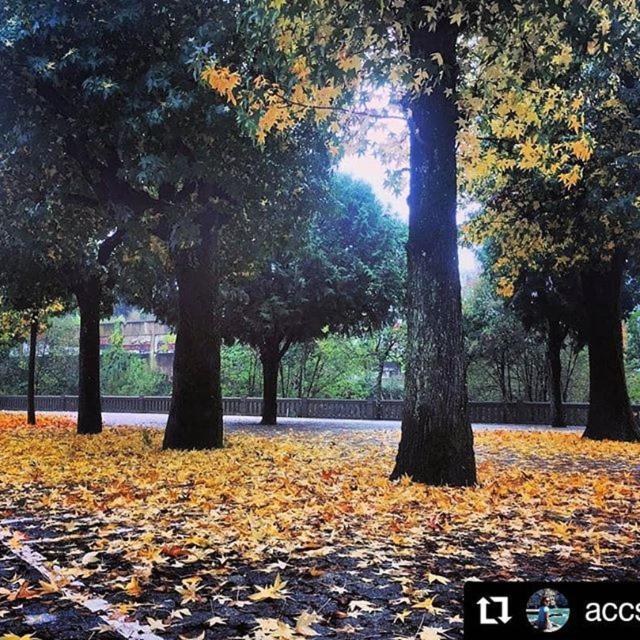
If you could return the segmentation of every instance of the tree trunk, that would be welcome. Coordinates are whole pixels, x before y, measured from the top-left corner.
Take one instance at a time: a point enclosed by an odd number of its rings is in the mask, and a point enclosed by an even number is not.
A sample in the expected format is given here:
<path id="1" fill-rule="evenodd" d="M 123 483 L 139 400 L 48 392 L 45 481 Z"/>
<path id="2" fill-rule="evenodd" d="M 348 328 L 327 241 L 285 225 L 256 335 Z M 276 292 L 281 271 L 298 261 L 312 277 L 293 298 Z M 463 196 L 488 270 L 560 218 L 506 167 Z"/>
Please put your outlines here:
<path id="1" fill-rule="evenodd" d="M 375 415 L 378 420 L 382 419 L 383 385 L 384 363 L 382 359 L 378 364 L 376 376 L 375 393 Z"/>
<path id="2" fill-rule="evenodd" d="M 263 392 L 262 415 L 260 424 L 276 426 L 277 422 L 277 396 L 278 372 L 280 363 L 279 350 L 278 344 L 274 347 L 271 345 L 261 348 L 260 353 L 263 375 Z"/>
<path id="3" fill-rule="evenodd" d="M 27 423 L 30 425 L 36 425 L 35 394 L 35 379 L 36 357 L 37 339 L 39 323 L 36 315 L 30 318 L 30 333 L 29 344 L 28 367 L 27 409 Z"/>
<path id="4" fill-rule="evenodd" d="M 455 103 L 456 95 L 447 96 L 445 83 L 441 83 L 429 94 L 425 92 L 412 103 L 410 123 L 410 174 L 407 309 L 408 341 L 405 392 L 401 439 L 392 478 L 408 475 L 416 481 L 437 485 L 467 486 L 477 482 L 471 425 L 468 417 L 457 244 L 456 208 L 456 140 L 458 112 Z M 412 57 L 429 60 L 432 53 L 440 53 L 450 74 L 447 85 L 455 90 L 457 29 L 447 18 L 439 23 L 432 33 L 425 27 L 415 29 L 411 35 Z"/>
<path id="5" fill-rule="evenodd" d="M 550 421 L 551 427 L 558 428 L 566 427 L 563 404 L 562 381 L 562 369 L 561 354 L 564 338 L 562 328 L 558 319 L 549 319 L 548 324 L 548 336 L 547 340 L 548 356 L 548 362 L 550 413 Z"/>
<path id="6" fill-rule="evenodd" d="M 93 434 L 102 432 L 100 377 L 100 318 L 101 284 L 99 276 L 90 276 L 78 285 L 76 295 L 80 317 L 79 360 L 78 411 L 77 434 Z"/>
<path id="7" fill-rule="evenodd" d="M 624 365 L 620 298 L 624 263 L 623 257 L 618 255 L 614 257 L 610 264 L 603 265 L 601 269 L 585 271 L 582 276 L 586 316 L 590 379 L 589 390 L 589 407 L 587 425 L 583 437 L 600 440 L 605 439 L 625 441 L 640 441 L 640 430 L 632 412 L 626 384 Z"/>
<path id="8" fill-rule="evenodd" d="M 164 436 L 163 448 L 185 450 L 219 448 L 223 447 L 223 411 L 221 387 L 221 342 L 219 320 L 217 313 L 219 280 L 215 263 L 217 248 L 216 237 L 211 229 L 203 228 L 199 247 L 194 250 L 181 252 L 174 258 L 178 287 L 178 320 L 173 369 L 173 380 L 170 410 Z"/>

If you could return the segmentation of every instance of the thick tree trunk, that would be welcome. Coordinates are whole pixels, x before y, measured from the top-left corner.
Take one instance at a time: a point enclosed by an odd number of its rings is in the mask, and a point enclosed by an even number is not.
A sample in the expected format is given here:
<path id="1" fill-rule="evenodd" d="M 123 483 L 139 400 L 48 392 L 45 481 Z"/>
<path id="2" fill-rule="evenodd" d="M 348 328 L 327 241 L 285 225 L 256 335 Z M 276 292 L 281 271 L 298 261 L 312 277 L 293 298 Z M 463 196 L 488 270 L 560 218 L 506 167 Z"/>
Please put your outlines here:
<path id="1" fill-rule="evenodd" d="M 30 319 L 30 332 L 28 362 L 28 376 L 27 399 L 27 423 L 30 425 L 36 425 L 35 395 L 35 379 L 36 357 L 37 339 L 39 324 L 37 316 Z"/>
<path id="2" fill-rule="evenodd" d="M 219 321 L 217 316 L 218 294 L 218 277 L 214 262 L 217 245 L 212 231 L 204 231 L 200 247 L 194 251 L 180 253 L 176 258 L 176 271 L 178 286 L 178 321 L 173 370 L 173 383 L 170 410 L 162 446 L 166 449 L 180 449 L 184 450 L 218 448 L 223 447 L 223 412 L 222 407 L 220 350 L 221 344 Z"/>
<path id="3" fill-rule="evenodd" d="M 279 350 L 278 348 L 263 347 L 260 351 L 263 375 L 263 396 L 261 425 L 277 425 L 277 395 L 278 371 L 280 363 Z"/>
<path id="4" fill-rule="evenodd" d="M 551 427 L 558 428 L 566 427 L 564 412 L 562 393 L 562 371 L 561 354 L 564 338 L 562 328 L 559 321 L 555 319 L 550 319 L 548 323 L 548 336 L 547 340 L 548 356 L 549 389 L 550 411 L 550 419 Z"/>
<path id="5" fill-rule="evenodd" d="M 457 244 L 456 207 L 456 152 L 457 112 L 454 95 L 447 97 L 444 84 L 440 84 L 429 94 L 425 92 L 412 103 L 410 125 L 410 172 L 407 319 L 408 336 L 406 378 L 401 440 L 392 479 L 406 474 L 416 481 L 437 485 L 467 486 L 477 482 L 471 425 L 468 417 Z M 455 88 L 457 29 L 446 19 L 439 23 L 434 33 L 425 28 L 415 30 L 410 37 L 413 58 L 429 59 L 434 52 L 440 53 L 451 75 L 446 85 Z"/>
<path id="6" fill-rule="evenodd" d="M 632 412 L 626 384 L 624 365 L 620 298 L 624 263 L 623 256 L 616 256 L 609 265 L 605 265 L 599 270 L 590 270 L 583 273 L 583 288 L 586 307 L 586 315 L 590 378 L 588 419 L 584 437 L 599 440 L 605 439 L 625 441 L 640 441 L 640 430 Z"/>
<path id="7" fill-rule="evenodd" d="M 93 434 L 102 432 L 101 398 L 100 385 L 100 337 L 99 333 L 100 319 L 101 285 L 99 276 L 90 276 L 79 285 L 76 291 L 76 295 L 80 317 L 79 362 L 78 414 L 77 433 L 82 434 Z"/>

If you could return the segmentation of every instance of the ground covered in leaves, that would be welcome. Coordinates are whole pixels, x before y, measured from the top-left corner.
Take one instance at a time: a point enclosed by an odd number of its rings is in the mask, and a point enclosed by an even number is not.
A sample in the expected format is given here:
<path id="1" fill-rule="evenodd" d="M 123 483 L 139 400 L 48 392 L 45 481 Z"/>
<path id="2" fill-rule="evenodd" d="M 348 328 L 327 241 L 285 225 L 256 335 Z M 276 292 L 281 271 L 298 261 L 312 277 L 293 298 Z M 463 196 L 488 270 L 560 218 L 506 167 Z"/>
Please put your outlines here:
<path id="1" fill-rule="evenodd" d="M 394 638 L 427 640 L 461 637 L 462 589 L 465 580 L 514 579 L 638 579 L 640 572 L 639 445 L 586 442 L 575 434 L 495 431 L 476 434 L 480 487 L 469 489 L 441 489 L 388 480 L 398 432 L 282 433 L 269 437 L 246 433 L 230 436 L 223 451 L 181 453 L 160 451 L 161 432 L 136 428 L 113 428 L 98 436 L 78 437 L 68 419 L 48 418 L 45 427 L 27 428 L 15 415 L 0 415 L 0 639 L 81 640 L 123 638 L 120 623 L 139 623 L 140 638 L 193 639 L 300 640 L 304 638 Z"/>

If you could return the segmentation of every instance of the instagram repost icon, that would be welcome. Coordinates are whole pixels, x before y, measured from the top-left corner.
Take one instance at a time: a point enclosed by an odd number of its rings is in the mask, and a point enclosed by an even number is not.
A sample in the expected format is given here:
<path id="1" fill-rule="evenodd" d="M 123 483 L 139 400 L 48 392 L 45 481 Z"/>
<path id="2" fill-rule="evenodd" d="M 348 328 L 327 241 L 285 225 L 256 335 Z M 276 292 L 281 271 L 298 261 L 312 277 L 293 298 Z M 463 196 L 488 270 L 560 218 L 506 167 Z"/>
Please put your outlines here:
<path id="1" fill-rule="evenodd" d="M 478 600 L 477 604 L 479 608 L 480 616 L 480 624 L 484 625 L 505 624 L 511 620 L 511 617 L 509 613 L 509 601 L 508 597 L 502 596 L 492 596 L 488 598 L 484 597 Z M 489 614 L 489 610 L 492 605 L 499 605 L 499 614 L 494 616 Z"/>
<path id="2" fill-rule="evenodd" d="M 567 599 L 564 595 L 555 589 L 547 588 L 543 588 L 532 594 L 527 603 L 526 610 L 528 622 L 537 630 L 546 633 L 552 633 L 562 628 L 569 619 L 570 611 Z"/>

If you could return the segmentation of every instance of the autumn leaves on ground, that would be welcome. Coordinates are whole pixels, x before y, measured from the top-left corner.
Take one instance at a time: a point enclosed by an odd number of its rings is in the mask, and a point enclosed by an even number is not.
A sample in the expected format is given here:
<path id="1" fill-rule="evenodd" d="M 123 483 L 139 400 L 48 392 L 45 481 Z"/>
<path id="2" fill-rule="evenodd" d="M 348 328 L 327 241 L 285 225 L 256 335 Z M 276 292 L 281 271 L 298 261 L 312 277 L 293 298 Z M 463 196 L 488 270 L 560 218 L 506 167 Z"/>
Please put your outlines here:
<path id="1" fill-rule="evenodd" d="M 18 415 L 0 415 L 0 510 L 3 551 L 0 557 L 0 638 L 65 639 L 85 628 L 84 638 L 119 638 L 111 621 L 139 622 L 142 629 L 160 638 L 282 640 L 316 637 L 436 639 L 461 637 L 462 587 L 465 580 L 566 578 L 595 580 L 634 578 L 640 568 L 637 461 L 640 445 L 584 441 L 575 434 L 495 431 L 476 434 L 480 485 L 471 489 L 436 488 L 388 479 L 398 433 L 354 431 L 348 435 L 280 433 L 271 437 L 246 434 L 231 435 L 223 450 L 204 452 L 162 452 L 159 431 L 119 427 L 92 438 L 77 436 L 67 418 L 42 418 L 40 427 L 28 429 Z M 38 560 L 49 573 L 39 573 L 25 557 Z"/>

